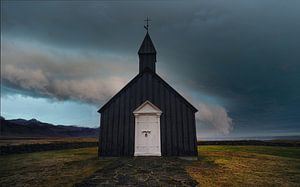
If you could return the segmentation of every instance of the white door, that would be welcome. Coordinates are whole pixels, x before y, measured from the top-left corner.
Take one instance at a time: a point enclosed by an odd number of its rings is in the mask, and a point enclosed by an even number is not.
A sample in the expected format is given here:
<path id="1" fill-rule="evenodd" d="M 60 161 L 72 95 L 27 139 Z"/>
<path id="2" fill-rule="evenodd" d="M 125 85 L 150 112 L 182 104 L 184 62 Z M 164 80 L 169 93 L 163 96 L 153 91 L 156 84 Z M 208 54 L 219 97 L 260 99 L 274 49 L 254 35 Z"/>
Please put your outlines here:
<path id="1" fill-rule="evenodd" d="M 160 136 L 160 128 L 158 123 L 158 119 L 156 115 L 151 115 L 143 114 L 145 115 L 140 115 L 135 119 L 137 120 L 136 125 L 136 145 L 135 156 L 159 156 L 161 155 L 160 146 L 160 140 L 159 142 Z"/>
<path id="2" fill-rule="evenodd" d="M 135 116 L 135 149 L 134 156 L 161 156 L 161 152 L 160 137 L 161 137 L 160 130 L 160 117 L 161 111 L 151 103 L 145 103 L 143 104 L 134 112 Z"/>

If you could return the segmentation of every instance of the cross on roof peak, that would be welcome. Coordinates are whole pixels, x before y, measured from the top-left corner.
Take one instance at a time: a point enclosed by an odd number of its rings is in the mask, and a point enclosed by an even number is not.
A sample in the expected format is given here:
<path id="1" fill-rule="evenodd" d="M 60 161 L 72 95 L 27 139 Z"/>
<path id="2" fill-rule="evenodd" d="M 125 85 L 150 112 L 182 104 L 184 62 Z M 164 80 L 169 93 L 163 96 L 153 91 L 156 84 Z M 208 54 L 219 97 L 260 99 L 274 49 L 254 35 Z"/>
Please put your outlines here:
<path id="1" fill-rule="evenodd" d="M 144 25 L 144 27 L 147 31 L 148 33 L 149 27 L 149 21 L 153 21 L 151 20 L 147 17 L 146 20 L 143 21 L 146 21 L 146 25 Z"/>

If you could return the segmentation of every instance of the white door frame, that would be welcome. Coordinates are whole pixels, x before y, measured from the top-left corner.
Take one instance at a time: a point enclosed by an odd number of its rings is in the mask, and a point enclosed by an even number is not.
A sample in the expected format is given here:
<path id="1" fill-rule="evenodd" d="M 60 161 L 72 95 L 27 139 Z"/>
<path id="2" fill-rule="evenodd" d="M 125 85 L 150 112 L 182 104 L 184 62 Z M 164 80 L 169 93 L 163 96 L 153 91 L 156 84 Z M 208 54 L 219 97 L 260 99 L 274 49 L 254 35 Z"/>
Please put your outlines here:
<path id="1" fill-rule="evenodd" d="M 160 117 L 162 113 L 162 111 L 157 107 L 149 101 L 147 100 L 136 109 L 133 113 L 135 117 L 135 144 L 134 148 L 135 148 L 134 152 L 134 156 L 161 156 L 161 142 L 160 123 Z M 138 141 L 137 143 L 138 137 L 138 128 L 137 128 L 139 121 L 138 122 L 139 116 L 143 116 L 141 115 L 148 116 L 155 116 L 157 121 L 158 127 L 158 135 L 157 137 L 158 139 L 156 143 L 158 144 L 158 152 L 147 153 L 145 152 L 138 152 L 137 149 Z M 146 107 L 147 105 L 151 107 Z"/>

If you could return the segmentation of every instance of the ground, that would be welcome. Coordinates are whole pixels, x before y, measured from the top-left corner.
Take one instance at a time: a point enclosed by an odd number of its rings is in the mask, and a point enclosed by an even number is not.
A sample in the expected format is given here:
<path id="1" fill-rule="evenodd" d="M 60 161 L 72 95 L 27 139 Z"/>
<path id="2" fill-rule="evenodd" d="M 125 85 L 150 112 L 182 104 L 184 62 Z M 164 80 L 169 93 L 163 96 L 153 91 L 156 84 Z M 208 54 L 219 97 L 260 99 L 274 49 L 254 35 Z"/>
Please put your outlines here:
<path id="1" fill-rule="evenodd" d="M 174 158 L 156 158 L 152 157 L 144 158 L 129 158 L 97 159 L 97 147 L 54 151 L 50 151 L 31 153 L 0 156 L 0 186 L 89 186 L 98 183 L 115 185 L 120 184 L 136 185 L 155 184 L 177 186 L 185 185 L 188 186 L 193 186 L 197 184 L 200 186 L 300 186 L 300 148 L 253 146 L 199 146 L 199 161 L 185 161 Z"/>
<path id="2" fill-rule="evenodd" d="M 112 163 L 94 173 L 91 177 L 89 177 L 80 183 L 75 186 L 98 186 L 107 185 L 114 186 L 119 185 L 142 186 L 193 186 L 197 185 L 197 182 L 191 178 L 184 168 L 184 161 L 177 158 L 151 157 L 137 157 L 133 158 L 118 158 L 113 160 Z"/>

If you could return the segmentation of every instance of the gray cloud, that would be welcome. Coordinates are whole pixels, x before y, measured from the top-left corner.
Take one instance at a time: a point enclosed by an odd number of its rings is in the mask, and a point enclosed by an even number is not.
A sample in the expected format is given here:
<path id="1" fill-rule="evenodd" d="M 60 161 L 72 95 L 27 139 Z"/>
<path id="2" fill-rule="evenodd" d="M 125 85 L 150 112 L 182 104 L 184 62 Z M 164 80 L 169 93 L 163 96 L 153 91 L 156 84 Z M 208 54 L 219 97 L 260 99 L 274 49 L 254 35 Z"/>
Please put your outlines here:
<path id="1" fill-rule="evenodd" d="M 47 77 L 42 70 L 23 69 L 10 65 L 4 65 L 1 77 L 4 83 L 12 86 L 20 90 L 29 91 L 34 93 L 30 93 L 36 97 L 47 97 L 52 99 L 80 101 L 90 103 L 95 105 L 99 105 L 99 103 L 103 103 L 120 89 L 126 83 L 123 79 L 116 77 L 110 77 L 104 80 L 100 79 L 67 80 L 63 80 Z M 232 130 L 232 119 L 228 115 L 225 109 L 222 106 L 200 103 L 195 106 L 199 110 L 196 116 L 200 123 L 207 125 L 211 125 L 218 133 L 227 134 Z"/>
<path id="2" fill-rule="evenodd" d="M 42 45 L 37 46 L 24 42 L 11 44 L 11 43 L 4 42 L 2 54 L 1 80 L 4 85 L 17 89 L 22 90 L 26 93 L 31 92 L 30 96 L 46 97 L 61 100 L 78 100 L 98 105 L 104 102 L 121 88 L 126 82 L 128 78 L 125 73 L 121 76 L 111 74 L 106 72 L 121 72 L 127 68 L 126 66 L 123 67 L 117 66 L 113 60 L 119 60 L 116 58 L 105 57 L 101 58 L 106 62 L 97 62 L 97 57 L 86 57 L 79 54 L 69 53 L 61 54 L 51 48 L 46 48 Z"/>
<path id="3" fill-rule="evenodd" d="M 35 90 L 46 91 L 46 87 L 49 83 L 49 81 L 41 70 L 20 69 L 17 69 L 13 66 L 9 65 L 3 67 L 2 76 L 3 74 L 3 79 L 4 81 L 8 80 L 11 82 L 21 86 L 22 88 L 30 90 Z"/>
<path id="4" fill-rule="evenodd" d="M 112 75 L 100 74 L 104 71 L 115 72 L 126 70 L 126 67 L 118 66 L 111 64 L 107 64 L 99 62 L 95 59 L 91 59 L 92 54 L 88 56 L 75 55 L 69 52 L 68 56 L 62 55 L 58 52 L 50 48 L 45 48 L 40 43 L 38 46 L 24 42 L 15 42 L 11 43 L 6 41 L 3 50 L 3 62 L 1 78 L 4 84 L 19 90 L 23 91 L 24 94 L 36 97 L 44 97 L 56 100 L 69 100 L 85 102 L 98 106 L 108 100 L 114 94 L 125 85 L 127 78 L 123 78 Z M 228 134 L 232 128 L 231 124 L 231 120 L 228 116 L 226 110 L 220 106 L 200 103 L 196 106 L 199 110 L 197 117 L 200 123 L 213 126 L 216 131 L 224 134 Z M 186 91 L 181 89 L 181 91 L 184 95 L 188 95 Z M 189 96 L 185 96 L 191 100 L 194 99 Z"/>
<path id="5" fill-rule="evenodd" d="M 110 97 L 118 91 L 125 83 L 124 79 L 117 77 L 109 77 L 106 79 L 93 79 L 71 80 L 64 80 L 47 77 L 43 71 L 39 70 L 23 69 L 10 65 L 4 65 L 2 73 L 2 80 L 4 84 L 9 85 L 17 89 L 33 92 L 33 95 L 42 96 L 47 97 L 52 99 L 81 101 L 97 105 L 106 101 Z"/>
<path id="6" fill-rule="evenodd" d="M 210 125 L 219 132 L 226 135 L 227 133 L 228 135 L 233 128 L 233 125 L 232 120 L 228 115 L 227 111 L 222 107 L 217 105 L 208 104 L 204 103 L 198 103 L 196 107 L 198 108 L 198 112 L 196 115 L 197 120 L 199 120 L 199 122 L 206 125 Z"/>

